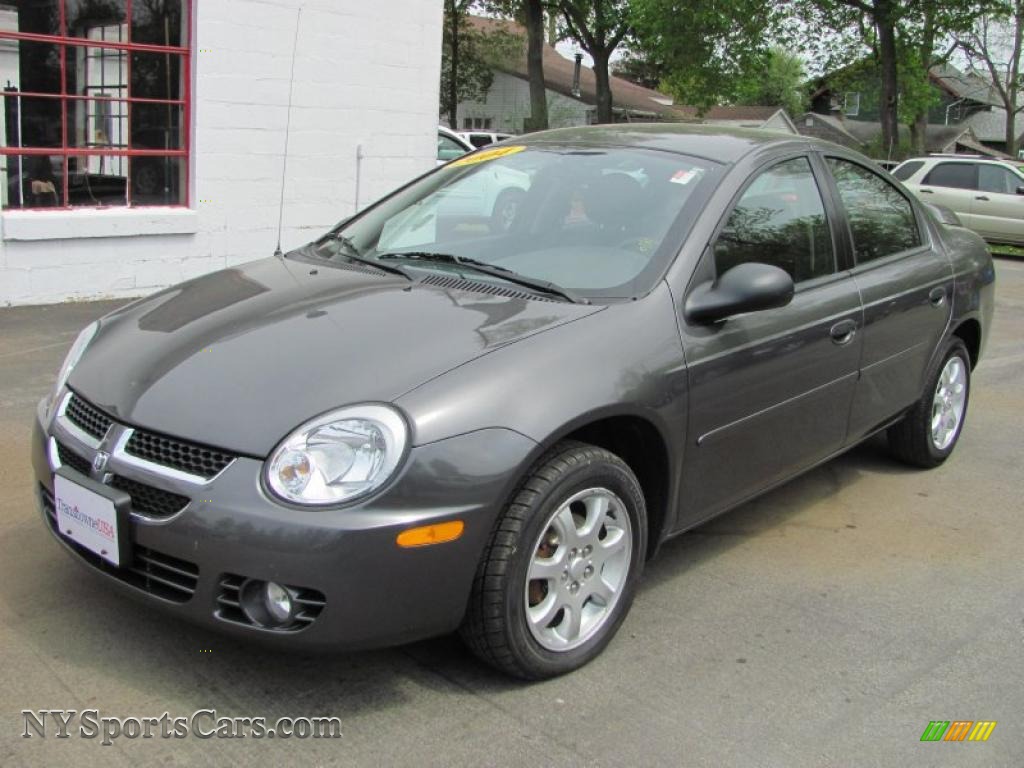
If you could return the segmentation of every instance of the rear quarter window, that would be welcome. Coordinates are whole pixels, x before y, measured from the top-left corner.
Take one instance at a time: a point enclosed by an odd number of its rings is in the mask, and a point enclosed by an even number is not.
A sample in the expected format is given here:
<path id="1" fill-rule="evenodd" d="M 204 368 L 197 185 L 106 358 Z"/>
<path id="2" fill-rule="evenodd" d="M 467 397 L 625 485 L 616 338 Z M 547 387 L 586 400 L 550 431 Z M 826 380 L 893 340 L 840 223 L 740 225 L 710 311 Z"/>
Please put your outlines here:
<path id="1" fill-rule="evenodd" d="M 892 171 L 892 175 L 897 179 L 901 181 L 905 181 L 923 167 L 924 163 L 923 161 L 906 161 Z"/>

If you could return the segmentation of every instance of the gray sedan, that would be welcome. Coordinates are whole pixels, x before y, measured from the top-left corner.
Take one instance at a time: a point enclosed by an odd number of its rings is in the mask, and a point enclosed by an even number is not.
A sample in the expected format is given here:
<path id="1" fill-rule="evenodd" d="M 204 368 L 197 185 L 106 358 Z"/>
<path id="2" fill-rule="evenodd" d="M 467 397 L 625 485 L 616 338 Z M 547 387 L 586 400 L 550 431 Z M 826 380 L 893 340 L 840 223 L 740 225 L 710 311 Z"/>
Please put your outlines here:
<path id="1" fill-rule="evenodd" d="M 295 648 L 343 649 L 400 643 L 458 630 L 479 657 L 508 674 L 535 680 L 573 670 L 599 654 L 625 619 L 646 562 L 663 542 L 884 430 L 897 457 L 918 467 L 936 467 L 952 453 L 965 421 L 972 372 L 982 354 L 993 314 L 994 273 L 989 253 L 976 234 L 941 223 L 890 177 L 855 152 L 801 137 L 690 126 L 629 125 L 548 131 L 467 155 L 421 177 L 302 248 L 195 279 L 119 309 L 84 330 L 69 352 L 52 393 L 39 404 L 32 456 L 44 522 L 67 552 L 116 588 L 210 627 Z M 499 222 L 484 209 L 453 204 L 482 174 L 515 179 L 521 194 L 513 216 Z"/>

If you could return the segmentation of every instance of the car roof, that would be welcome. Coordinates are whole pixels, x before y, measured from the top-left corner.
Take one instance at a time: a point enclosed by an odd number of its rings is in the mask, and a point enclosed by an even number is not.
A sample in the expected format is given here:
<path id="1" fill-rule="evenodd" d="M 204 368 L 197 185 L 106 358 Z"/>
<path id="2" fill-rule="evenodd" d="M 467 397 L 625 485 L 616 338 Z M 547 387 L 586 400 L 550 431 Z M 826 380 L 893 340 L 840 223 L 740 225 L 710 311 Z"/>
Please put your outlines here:
<path id="1" fill-rule="evenodd" d="M 788 133 L 755 129 L 733 128 L 702 124 L 672 123 L 629 123 L 574 127 L 538 132 L 516 138 L 527 146 L 548 144 L 567 145 L 640 147 L 696 156 L 726 164 L 733 163 L 754 150 L 777 145 L 795 144 L 819 146 L 823 148 L 836 149 L 836 145 L 809 137 Z"/>

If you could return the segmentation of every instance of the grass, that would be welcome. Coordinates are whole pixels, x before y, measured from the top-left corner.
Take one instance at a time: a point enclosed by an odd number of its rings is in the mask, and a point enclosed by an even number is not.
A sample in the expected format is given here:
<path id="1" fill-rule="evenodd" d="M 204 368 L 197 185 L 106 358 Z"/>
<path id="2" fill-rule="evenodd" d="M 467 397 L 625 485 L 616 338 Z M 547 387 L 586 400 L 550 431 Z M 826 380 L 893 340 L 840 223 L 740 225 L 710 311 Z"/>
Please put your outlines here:
<path id="1" fill-rule="evenodd" d="M 989 248 L 994 257 L 995 256 L 1024 257 L 1024 247 L 996 244 L 990 244 Z"/>

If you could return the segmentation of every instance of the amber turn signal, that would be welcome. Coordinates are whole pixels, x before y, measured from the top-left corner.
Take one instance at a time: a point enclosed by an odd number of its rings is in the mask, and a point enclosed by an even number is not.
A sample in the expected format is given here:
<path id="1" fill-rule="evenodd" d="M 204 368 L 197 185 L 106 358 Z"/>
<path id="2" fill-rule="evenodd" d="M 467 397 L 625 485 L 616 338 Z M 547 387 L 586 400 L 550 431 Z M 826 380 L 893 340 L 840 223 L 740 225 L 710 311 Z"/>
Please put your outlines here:
<path id="1" fill-rule="evenodd" d="M 465 524 L 461 521 L 450 521 L 446 522 L 428 525 L 409 529 L 398 534 L 396 541 L 399 547 L 407 548 L 424 546 L 449 542 L 459 538 L 463 532 Z"/>

